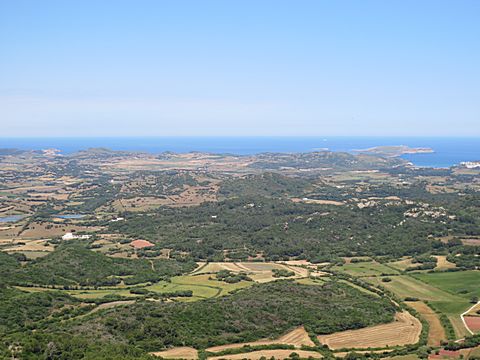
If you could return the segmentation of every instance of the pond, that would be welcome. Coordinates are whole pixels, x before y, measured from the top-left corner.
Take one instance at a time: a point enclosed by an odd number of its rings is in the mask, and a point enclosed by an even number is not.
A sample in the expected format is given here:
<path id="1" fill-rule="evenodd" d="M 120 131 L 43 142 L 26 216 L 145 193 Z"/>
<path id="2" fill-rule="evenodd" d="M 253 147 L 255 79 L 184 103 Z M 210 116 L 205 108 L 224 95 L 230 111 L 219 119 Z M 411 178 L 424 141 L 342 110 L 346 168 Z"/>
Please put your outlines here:
<path id="1" fill-rule="evenodd" d="M 66 214 L 64 215 L 57 215 L 53 216 L 56 218 L 65 219 L 80 219 L 86 216 L 87 215 L 79 214 Z"/>
<path id="2" fill-rule="evenodd" d="M 24 218 L 27 215 L 10 215 L 8 216 L 0 217 L 0 223 L 12 222 L 16 222 Z"/>

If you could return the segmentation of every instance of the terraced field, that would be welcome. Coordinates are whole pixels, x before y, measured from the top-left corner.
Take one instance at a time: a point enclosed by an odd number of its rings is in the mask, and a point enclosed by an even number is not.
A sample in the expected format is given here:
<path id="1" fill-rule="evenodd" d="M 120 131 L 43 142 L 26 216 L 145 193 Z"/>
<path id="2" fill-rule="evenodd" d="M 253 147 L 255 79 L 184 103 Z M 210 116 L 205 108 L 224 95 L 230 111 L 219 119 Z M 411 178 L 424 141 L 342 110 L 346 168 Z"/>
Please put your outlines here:
<path id="1" fill-rule="evenodd" d="M 222 359 L 231 360 L 243 360 L 241 359 L 258 360 L 264 358 L 286 359 L 290 358 L 290 354 L 294 353 L 298 354 L 301 358 L 306 359 L 310 358 L 317 359 L 323 358 L 321 354 L 313 351 L 299 350 L 260 350 L 247 353 L 236 354 L 232 355 L 226 355 L 210 357 L 207 359 L 212 360 L 218 360 Z"/>
<path id="2" fill-rule="evenodd" d="M 401 345 L 413 344 L 418 342 L 422 326 L 419 320 L 406 312 L 396 314 L 394 322 L 370 327 L 362 329 L 339 332 L 327 335 L 318 336 L 318 340 L 323 344 L 327 345 L 332 349 L 352 348 L 363 349 L 371 347 L 378 348 Z"/>
<path id="3" fill-rule="evenodd" d="M 292 345 L 299 349 L 302 345 L 311 346 L 315 346 L 314 342 L 310 338 L 303 325 L 286 334 L 274 340 L 270 339 L 266 339 L 253 342 L 241 343 L 218 346 L 207 348 L 206 350 L 210 352 L 218 352 L 230 349 L 241 348 L 248 345 L 251 346 L 270 345 L 277 344 L 288 345 Z"/>

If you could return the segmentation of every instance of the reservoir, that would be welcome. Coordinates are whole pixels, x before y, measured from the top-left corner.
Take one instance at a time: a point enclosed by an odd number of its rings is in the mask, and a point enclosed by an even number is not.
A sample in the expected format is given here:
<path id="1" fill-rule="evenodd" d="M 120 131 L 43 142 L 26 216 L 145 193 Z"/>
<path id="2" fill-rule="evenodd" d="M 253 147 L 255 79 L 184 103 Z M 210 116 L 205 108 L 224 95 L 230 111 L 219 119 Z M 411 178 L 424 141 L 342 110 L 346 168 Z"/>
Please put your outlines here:
<path id="1" fill-rule="evenodd" d="M 26 216 L 24 215 L 10 215 L 8 216 L 0 217 L 0 223 L 15 222 L 16 222 L 24 218 Z"/>

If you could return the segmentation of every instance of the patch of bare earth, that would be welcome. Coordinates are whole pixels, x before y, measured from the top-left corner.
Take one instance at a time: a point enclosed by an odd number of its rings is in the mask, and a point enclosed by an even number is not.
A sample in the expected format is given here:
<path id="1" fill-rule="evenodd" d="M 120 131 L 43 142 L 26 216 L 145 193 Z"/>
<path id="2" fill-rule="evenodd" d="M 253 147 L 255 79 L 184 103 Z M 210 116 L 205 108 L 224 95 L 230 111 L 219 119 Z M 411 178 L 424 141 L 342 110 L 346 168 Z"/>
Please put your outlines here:
<path id="1" fill-rule="evenodd" d="M 465 316 L 464 319 L 469 329 L 475 333 L 480 332 L 480 317 L 474 316 Z"/>
<path id="2" fill-rule="evenodd" d="M 476 246 L 480 246 L 480 239 L 475 239 L 471 238 L 473 239 L 462 239 L 462 243 L 465 245 Z"/>
<path id="3" fill-rule="evenodd" d="M 223 351 L 229 349 L 239 348 L 243 347 L 247 345 L 251 346 L 270 345 L 277 344 L 288 345 L 292 345 L 299 348 L 303 345 L 311 346 L 315 346 L 315 345 L 308 335 L 308 334 L 303 326 L 301 326 L 286 334 L 277 339 L 265 339 L 253 342 L 241 343 L 224 345 L 220 346 L 211 347 L 205 350 L 212 352 L 218 352 Z"/>
<path id="4" fill-rule="evenodd" d="M 449 262 L 446 258 L 446 256 L 435 256 L 435 257 L 437 260 L 437 264 L 436 269 L 440 270 L 447 269 L 455 268 L 457 264 Z"/>
<path id="5" fill-rule="evenodd" d="M 101 310 L 107 309 L 119 306 L 135 304 L 135 300 L 125 300 L 123 301 L 117 301 L 105 303 L 101 304 L 88 313 L 91 314 L 97 312 Z"/>
<path id="6" fill-rule="evenodd" d="M 298 198 L 292 198 L 291 200 L 294 202 L 300 202 L 310 204 L 314 204 L 331 205 L 340 206 L 345 204 L 342 202 L 330 200 L 315 199 L 303 198 L 302 199 Z"/>
<path id="7" fill-rule="evenodd" d="M 404 312 L 395 314 L 395 321 L 387 324 L 378 325 L 357 330 L 350 330 L 327 335 L 321 335 L 317 337 L 322 344 L 328 345 L 331 349 L 352 348 L 376 348 L 401 345 L 413 344 L 419 341 L 420 332 L 422 327 L 420 321 L 407 312 Z"/>
<path id="8" fill-rule="evenodd" d="M 179 359 L 194 360 L 198 359 L 198 352 L 196 349 L 189 347 L 178 347 L 167 350 L 158 352 L 153 352 L 149 354 L 167 359 Z"/>

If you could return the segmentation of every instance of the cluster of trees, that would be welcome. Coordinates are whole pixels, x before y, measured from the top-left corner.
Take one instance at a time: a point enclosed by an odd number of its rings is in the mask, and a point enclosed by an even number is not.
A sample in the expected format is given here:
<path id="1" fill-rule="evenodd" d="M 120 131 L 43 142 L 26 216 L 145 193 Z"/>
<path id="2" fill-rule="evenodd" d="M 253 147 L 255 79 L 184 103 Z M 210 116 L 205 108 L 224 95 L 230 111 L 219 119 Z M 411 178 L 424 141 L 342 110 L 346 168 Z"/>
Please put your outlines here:
<path id="1" fill-rule="evenodd" d="M 260 196 L 270 196 L 274 197 L 285 196 L 302 196 L 308 189 L 312 188 L 312 183 L 304 179 L 284 176 L 279 174 L 266 172 L 258 175 L 245 175 L 244 177 L 227 179 L 222 182 L 219 190 L 219 194 L 225 197 Z"/>
<path id="2" fill-rule="evenodd" d="M 313 286 L 303 285 L 289 281 L 280 281 L 266 284 L 256 285 L 227 297 L 223 297 L 190 303 L 174 303 L 154 304 L 150 302 L 138 303 L 134 306 L 101 314 L 78 327 L 73 327 L 71 331 L 81 331 L 85 329 L 102 328 L 108 332 L 94 336 L 110 337 L 136 345 L 148 351 L 156 350 L 169 346 L 192 346 L 200 349 L 215 345 L 236 342 L 253 341 L 261 338 L 278 336 L 299 325 L 304 325 L 308 330 L 319 334 L 364 327 L 370 325 L 392 321 L 396 309 L 388 300 L 373 296 L 340 282 L 330 282 L 323 285 Z"/>
<path id="3" fill-rule="evenodd" d="M 285 280 L 264 284 L 258 284 L 229 296 L 189 303 L 157 303 L 149 301 L 141 301 L 132 306 L 92 314 L 87 317 L 78 317 L 73 321 L 63 321 L 76 311 L 76 315 L 90 311 L 90 307 L 79 306 L 80 301 L 57 292 L 26 293 L 4 286 L 0 288 L 0 299 L 2 303 L 0 310 L 0 354 L 9 354 L 17 348 L 21 349 L 22 358 L 35 359 L 110 359 L 114 358 L 129 359 L 147 359 L 147 352 L 171 346 L 191 346 L 202 349 L 215 345 L 256 340 L 267 337 L 277 337 L 300 325 L 304 325 L 309 332 L 326 333 L 363 327 L 392 321 L 396 308 L 390 301 L 366 293 L 341 282 L 330 281 L 322 285 L 310 286 Z M 92 354 L 98 350 L 97 358 Z"/>
<path id="4" fill-rule="evenodd" d="M 421 254 L 439 250 L 448 246 L 438 241 L 430 240 L 429 236 L 437 237 L 448 235 L 451 227 L 461 228 L 456 219 L 446 219 L 442 221 L 425 221 L 419 218 L 405 218 L 404 214 L 412 205 L 382 206 L 360 209 L 355 206 L 336 206 L 295 203 L 287 199 L 255 197 L 230 198 L 217 203 L 206 203 L 194 208 L 162 208 L 151 214 L 130 214 L 125 222 L 110 223 L 109 227 L 112 231 L 156 242 L 160 247 L 188 253 L 198 260 L 220 261 L 225 258 L 226 249 L 230 258 L 244 258 L 262 253 L 266 260 L 285 260 L 292 257 L 316 262 L 333 261 L 342 256 L 389 256 L 396 257 Z M 288 222 L 288 232 L 284 225 Z"/>
<path id="5" fill-rule="evenodd" d="M 448 350 L 453 350 L 453 351 L 462 349 L 467 348 L 472 348 L 480 345 L 480 334 L 476 334 L 474 335 L 465 337 L 465 339 L 461 342 L 456 342 L 452 341 L 445 345 L 445 349 Z"/>
<path id="6" fill-rule="evenodd" d="M 58 246 L 53 252 L 44 257 L 28 262 L 25 266 L 21 266 L 17 259 L 4 253 L 0 253 L 0 268 L 6 276 L 4 280 L 12 284 L 72 286 L 110 286 L 118 284 L 123 280 L 125 284 L 129 285 L 148 282 L 154 282 L 193 270 L 196 266 L 195 262 L 186 260 L 182 261 L 159 259 L 146 260 L 142 259 L 130 259 L 112 258 L 86 248 L 84 243 L 70 242 Z"/>
<path id="7" fill-rule="evenodd" d="M 274 268 L 276 269 L 272 269 L 273 277 L 277 278 L 284 277 L 291 277 L 295 275 L 295 273 L 286 269 L 278 269 Z"/>
<path id="8" fill-rule="evenodd" d="M 231 271 L 227 270 L 220 270 L 220 271 L 216 273 L 216 279 L 220 281 L 223 281 L 229 283 L 237 283 L 243 281 L 252 281 L 252 279 L 244 272 L 235 273 Z"/>
<path id="9" fill-rule="evenodd" d="M 405 271 L 429 270 L 434 269 L 437 265 L 437 258 L 433 256 L 426 255 L 422 255 L 420 256 L 414 256 L 411 263 L 419 265 L 417 265 L 406 268 Z"/>

